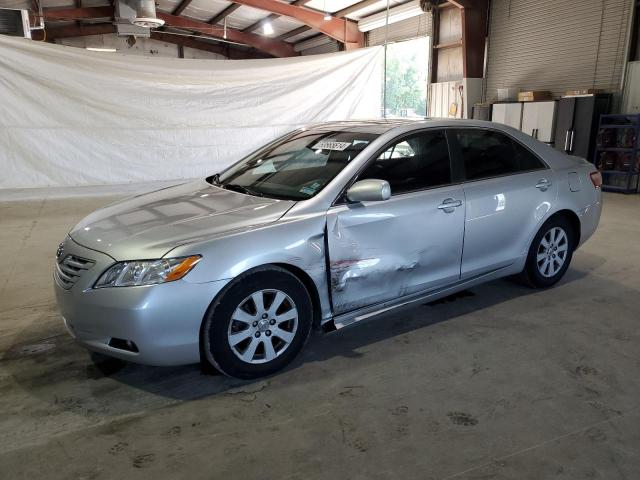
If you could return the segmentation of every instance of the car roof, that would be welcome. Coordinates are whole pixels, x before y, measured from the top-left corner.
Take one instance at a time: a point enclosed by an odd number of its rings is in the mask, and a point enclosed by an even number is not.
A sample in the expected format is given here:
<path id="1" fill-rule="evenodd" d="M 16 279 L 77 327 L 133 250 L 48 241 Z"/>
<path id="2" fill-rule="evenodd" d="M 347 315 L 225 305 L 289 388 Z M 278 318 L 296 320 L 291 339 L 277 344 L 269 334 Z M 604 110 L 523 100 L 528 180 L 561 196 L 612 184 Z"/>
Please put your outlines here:
<path id="1" fill-rule="evenodd" d="M 397 128 L 399 133 L 423 128 L 436 127 L 480 127 L 498 129 L 505 129 L 503 125 L 492 122 L 476 120 L 441 118 L 430 118 L 408 119 L 389 118 L 385 119 L 359 120 L 326 122 L 309 125 L 306 128 L 313 131 L 326 132 L 334 132 L 339 131 L 361 133 L 371 133 L 380 135 Z"/>
<path id="2" fill-rule="evenodd" d="M 495 130 L 500 131 L 509 135 L 535 152 L 540 158 L 544 158 L 544 162 L 553 168 L 563 168 L 573 164 L 565 154 L 556 150 L 552 147 L 536 140 L 521 131 L 509 126 L 496 122 L 467 119 L 446 118 L 394 119 L 363 120 L 320 123 L 304 127 L 310 131 L 327 132 L 334 132 L 339 131 L 359 133 L 370 133 L 387 137 L 386 140 L 390 140 L 398 136 L 418 130 L 429 128 L 475 128 Z"/>

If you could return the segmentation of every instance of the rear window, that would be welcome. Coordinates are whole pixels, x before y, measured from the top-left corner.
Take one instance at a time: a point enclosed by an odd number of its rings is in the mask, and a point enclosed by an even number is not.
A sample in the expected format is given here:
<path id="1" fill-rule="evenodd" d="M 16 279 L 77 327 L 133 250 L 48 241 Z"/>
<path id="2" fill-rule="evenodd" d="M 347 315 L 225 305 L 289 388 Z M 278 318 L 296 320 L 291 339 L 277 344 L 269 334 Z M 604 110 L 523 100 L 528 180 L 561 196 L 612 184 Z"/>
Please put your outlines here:
<path id="1" fill-rule="evenodd" d="M 463 162 L 465 179 L 474 180 L 511 174 L 545 168 L 544 164 L 531 152 L 512 138 L 497 131 L 478 129 L 455 129 L 450 131 L 456 143 Z"/>

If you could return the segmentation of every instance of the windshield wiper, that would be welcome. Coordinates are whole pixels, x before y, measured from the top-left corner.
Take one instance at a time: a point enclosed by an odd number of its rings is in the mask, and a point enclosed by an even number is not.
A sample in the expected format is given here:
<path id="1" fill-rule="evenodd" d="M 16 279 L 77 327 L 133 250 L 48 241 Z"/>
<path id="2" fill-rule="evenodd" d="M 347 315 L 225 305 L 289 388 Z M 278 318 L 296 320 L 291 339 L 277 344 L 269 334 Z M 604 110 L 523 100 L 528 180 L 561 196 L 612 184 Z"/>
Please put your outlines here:
<path id="1" fill-rule="evenodd" d="M 235 184 L 219 184 L 224 188 L 233 191 L 246 194 L 260 197 L 264 197 L 264 194 L 252 189 L 241 185 Z"/>

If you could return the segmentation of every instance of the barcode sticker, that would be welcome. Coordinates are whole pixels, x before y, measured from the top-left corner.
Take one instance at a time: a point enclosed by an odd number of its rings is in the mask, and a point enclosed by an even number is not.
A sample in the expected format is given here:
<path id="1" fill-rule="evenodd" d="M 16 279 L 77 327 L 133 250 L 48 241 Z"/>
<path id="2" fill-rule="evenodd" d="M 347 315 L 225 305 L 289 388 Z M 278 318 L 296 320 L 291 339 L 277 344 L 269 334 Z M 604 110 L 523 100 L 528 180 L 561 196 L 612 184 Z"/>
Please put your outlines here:
<path id="1" fill-rule="evenodd" d="M 311 149 L 318 150 L 326 150 L 343 151 L 348 148 L 351 144 L 351 142 L 342 142 L 327 140 L 323 140 L 314 145 Z"/>

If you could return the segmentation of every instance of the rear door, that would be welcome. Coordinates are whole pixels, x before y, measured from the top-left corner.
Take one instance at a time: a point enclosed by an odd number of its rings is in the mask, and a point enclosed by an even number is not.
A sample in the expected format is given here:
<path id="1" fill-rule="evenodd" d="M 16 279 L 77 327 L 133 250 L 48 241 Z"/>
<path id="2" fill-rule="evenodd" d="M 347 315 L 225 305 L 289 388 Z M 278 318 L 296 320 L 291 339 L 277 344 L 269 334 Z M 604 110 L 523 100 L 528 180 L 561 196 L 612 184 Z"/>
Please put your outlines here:
<path id="1" fill-rule="evenodd" d="M 461 185 L 452 184 L 450 159 L 445 133 L 441 130 L 428 130 L 396 140 L 374 158 L 356 180 L 371 179 L 387 180 L 391 187 L 392 197 L 387 201 L 351 203 L 340 201 L 327 212 L 327 236 L 333 308 L 335 313 L 341 313 L 454 282 L 459 279 L 464 227 L 464 194 Z"/>
<path id="2" fill-rule="evenodd" d="M 455 166 L 464 180 L 464 193 L 466 200 L 464 247 L 461 269 L 461 278 L 468 278 L 512 264 L 527 253 L 530 239 L 537 230 L 541 220 L 555 202 L 556 188 L 552 170 L 530 150 L 506 134 L 489 129 L 477 128 L 448 130 L 448 134 Z"/>

